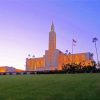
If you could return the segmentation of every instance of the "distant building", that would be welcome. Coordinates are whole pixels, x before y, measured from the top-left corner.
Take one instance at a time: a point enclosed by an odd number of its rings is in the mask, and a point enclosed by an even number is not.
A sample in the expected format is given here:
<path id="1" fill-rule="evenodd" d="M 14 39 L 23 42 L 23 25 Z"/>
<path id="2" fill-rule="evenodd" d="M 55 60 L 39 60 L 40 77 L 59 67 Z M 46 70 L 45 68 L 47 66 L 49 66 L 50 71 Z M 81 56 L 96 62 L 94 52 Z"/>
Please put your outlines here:
<path id="1" fill-rule="evenodd" d="M 29 71 L 44 70 L 62 70 L 62 65 L 65 64 L 77 63 L 77 64 L 81 62 L 82 63 L 85 65 L 89 65 L 93 64 L 91 62 L 93 61 L 93 57 L 91 53 L 87 52 L 86 53 L 70 54 L 66 54 L 61 51 L 57 49 L 56 48 L 56 35 L 55 28 L 53 23 L 52 21 L 51 29 L 49 33 L 49 45 L 48 50 L 45 51 L 45 55 L 43 57 L 37 58 L 26 58 L 26 70 Z"/>
<path id="2" fill-rule="evenodd" d="M 4 66 L 0 66 L 0 73 L 9 72 L 24 72 L 24 70 L 13 68 L 15 67 Z"/>
<path id="3" fill-rule="evenodd" d="M 0 66 L 0 72 L 15 72 L 17 70 L 13 67 L 3 66 Z"/>

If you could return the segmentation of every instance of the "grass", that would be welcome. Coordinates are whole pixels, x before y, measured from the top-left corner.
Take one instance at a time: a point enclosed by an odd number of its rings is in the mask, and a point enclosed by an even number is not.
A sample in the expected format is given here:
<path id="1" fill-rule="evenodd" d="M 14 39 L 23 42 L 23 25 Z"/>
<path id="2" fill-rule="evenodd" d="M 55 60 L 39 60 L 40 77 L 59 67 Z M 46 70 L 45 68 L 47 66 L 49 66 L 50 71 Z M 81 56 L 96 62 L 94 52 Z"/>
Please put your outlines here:
<path id="1" fill-rule="evenodd" d="M 56 75 L 12 75 L 0 76 L 0 100 L 100 100 L 100 74 L 60 74 Z"/>

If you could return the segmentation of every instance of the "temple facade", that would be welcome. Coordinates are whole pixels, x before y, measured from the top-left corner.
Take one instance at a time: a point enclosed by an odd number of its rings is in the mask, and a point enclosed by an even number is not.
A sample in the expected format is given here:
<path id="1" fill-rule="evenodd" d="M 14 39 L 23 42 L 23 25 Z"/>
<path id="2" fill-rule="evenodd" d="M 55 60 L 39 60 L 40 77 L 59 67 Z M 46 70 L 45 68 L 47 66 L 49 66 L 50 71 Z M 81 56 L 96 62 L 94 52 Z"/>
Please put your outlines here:
<path id="1" fill-rule="evenodd" d="M 89 65 L 93 64 L 91 63 L 93 60 L 93 55 L 89 52 L 82 53 L 72 54 L 66 54 L 56 48 L 56 35 L 55 28 L 53 23 L 52 21 L 51 29 L 49 33 L 49 43 L 48 50 L 45 50 L 45 55 L 42 56 L 44 57 L 36 58 L 26 58 L 26 71 L 34 71 L 49 70 L 62 70 L 63 63 L 64 64 L 69 64 L 74 63 L 78 64 L 81 63 L 81 64 L 83 63 L 85 65 Z"/>

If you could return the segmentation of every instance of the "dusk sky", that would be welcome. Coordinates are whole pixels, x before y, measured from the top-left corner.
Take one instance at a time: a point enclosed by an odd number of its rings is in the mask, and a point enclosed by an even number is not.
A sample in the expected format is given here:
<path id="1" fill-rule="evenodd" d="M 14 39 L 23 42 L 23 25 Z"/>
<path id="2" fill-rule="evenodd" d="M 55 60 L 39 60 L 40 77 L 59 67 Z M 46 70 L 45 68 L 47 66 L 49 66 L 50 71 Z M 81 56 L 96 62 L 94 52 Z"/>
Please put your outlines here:
<path id="1" fill-rule="evenodd" d="M 74 48 L 74 53 L 89 52 L 94 53 L 94 58 L 96 61 L 96 55 L 95 50 L 94 43 L 92 43 L 92 38 L 96 36 L 99 40 L 97 43 L 99 58 L 100 60 L 100 0 L 0 0 L 0 66 L 5 66 L 5 65 L 9 66 L 13 66 L 20 69 L 25 69 L 25 60 L 27 56 L 28 58 L 28 54 L 35 55 L 35 57 L 40 57 L 44 55 L 46 50 L 48 49 L 48 41 L 50 28 L 52 20 L 53 20 L 57 37 L 57 48 L 62 51 L 65 52 L 66 49 L 70 51 L 71 53 L 72 42 L 72 38 L 73 38 L 77 40 L 76 46 Z"/>

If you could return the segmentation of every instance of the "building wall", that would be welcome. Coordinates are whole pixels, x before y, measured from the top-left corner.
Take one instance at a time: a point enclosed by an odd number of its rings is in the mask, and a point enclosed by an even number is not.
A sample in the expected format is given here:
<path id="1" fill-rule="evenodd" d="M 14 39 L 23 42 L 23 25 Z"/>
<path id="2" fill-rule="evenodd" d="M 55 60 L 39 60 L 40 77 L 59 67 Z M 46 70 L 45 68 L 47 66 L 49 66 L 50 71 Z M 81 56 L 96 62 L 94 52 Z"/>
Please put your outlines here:
<path id="1" fill-rule="evenodd" d="M 45 67 L 47 67 L 47 69 L 53 70 L 58 69 L 58 61 L 59 51 L 56 49 L 53 51 L 46 50 L 45 53 Z"/>
<path id="2" fill-rule="evenodd" d="M 31 71 L 41 68 L 43 68 L 45 65 L 44 57 L 39 57 L 41 58 L 28 58 L 30 59 L 26 58 L 26 69 L 27 71 Z"/>
<path id="3" fill-rule="evenodd" d="M 80 65 L 85 66 L 92 65 L 93 57 L 92 55 L 91 57 L 91 53 L 86 53 L 72 54 L 74 55 L 70 54 L 66 55 L 67 54 L 60 53 L 58 59 L 58 70 L 61 70 L 63 65 L 66 64 L 72 64 L 73 63 L 78 64 L 82 64 Z"/>
<path id="4" fill-rule="evenodd" d="M 74 55 L 70 54 L 65 54 L 59 50 L 56 49 L 55 51 L 51 53 L 49 50 L 46 50 L 45 52 L 45 56 L 40 58 L 32 58 L 28 59 L 27 57 L 26 64 L 26 69 L 27 71 L 42 70 L 62 70 L 62 66 L 65 64 L 73 64 L 71 63 L 80 64 L 80 62 L 82 66 L 85 66 L 92 65 L 93 57 L 92 55 L 91 57 L 91 53 L 86 53 L 72 54 Z"/>
<path id="5" fill-rule="evenodd" d="M 0 67 L 0 72 L 7 72 L 7 68 L 5 67 Z"/>

